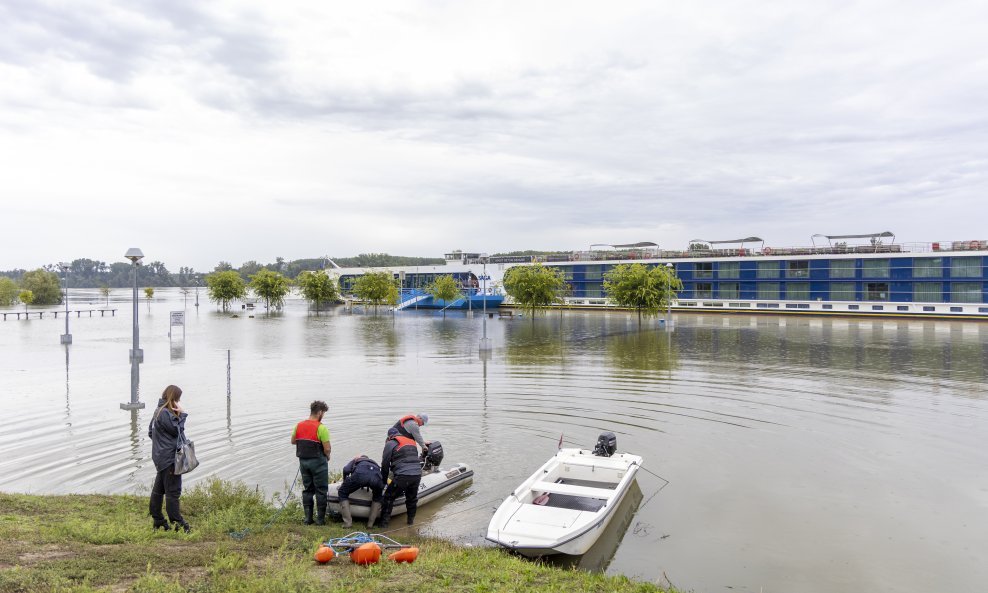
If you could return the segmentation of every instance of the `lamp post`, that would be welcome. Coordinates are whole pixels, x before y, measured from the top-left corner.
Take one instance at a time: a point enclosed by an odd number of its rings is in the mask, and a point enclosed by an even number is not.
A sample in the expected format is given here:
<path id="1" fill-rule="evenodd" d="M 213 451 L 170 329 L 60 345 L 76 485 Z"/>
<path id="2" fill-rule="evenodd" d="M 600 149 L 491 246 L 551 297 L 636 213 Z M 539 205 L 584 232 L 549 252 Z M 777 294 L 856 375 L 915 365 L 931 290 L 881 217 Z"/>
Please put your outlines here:
<path id="1" fill-rule="evenodd" d="M 486 324 L 487 320 L 486 303 L 487 290 L 486 285 L 488 278 L 486 271 L 486 265 L 488 258 L 485 254 L 481 259 L 483 266 L 482 276 L 483 284 L 483 299 L 482 303 L 483 309 L 483 336 L 480 342 L 479 348 L 481 352 L 490 351 L 492 348 L 491 340 L 487 336 Z"/>
<path id="2" fill-rule="evenodd" d="M 199 285 L 200 283 L 198 277 L 195 279 L 196 295 L 195 306 L 198 310 L 199 304 Z"/>
<path id="3" fill-rule="evenodd" d="M 62 261 L 59 266 L 63 274 L 65 289 L 64 295 L 65 307 L 65 333 L 60 336 L 60 343 L 64 345 L 68 345 L 72 343 L 72 336 L 69 330 L 69 317 L 68 294 L 68 276 L 67 276 L 70 264 Z"/>
<path id="4" fill-rule="evenodd" d="M 671 324 L 671 295 L 669 294 L 671 291 L 671 276 L 674 272 L 674 268 L 673 264 L 667 262 L 665 266 L 668 272 L 669 288 L 667 291 L 667 302 L 666 323 L 667 329 Z"/>
<path id="5" fill-rule="evenodd" d="M 138 273 L 140 262 L 144 255 L 139 248 L 130 248 L 124 256 L 131 261 L 133 265 L 134 282 L 133 289 L 133 343 L 130 351 L 131 373 L 131 393 L 130 402 L 120 404 L 120 409 L 131 410 L 143 409 L 146 405 L 138 400 L 139 370 L 139 364 L 143 362 L 143 351 L 139 348 L 138 307 Z"/>

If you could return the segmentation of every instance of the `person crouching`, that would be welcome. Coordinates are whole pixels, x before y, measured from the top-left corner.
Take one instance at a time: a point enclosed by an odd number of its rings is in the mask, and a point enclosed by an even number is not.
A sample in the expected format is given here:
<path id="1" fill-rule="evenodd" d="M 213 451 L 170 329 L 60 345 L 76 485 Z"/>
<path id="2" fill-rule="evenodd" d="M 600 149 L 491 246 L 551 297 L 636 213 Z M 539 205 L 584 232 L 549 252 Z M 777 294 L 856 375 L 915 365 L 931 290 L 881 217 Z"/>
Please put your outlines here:
<path id="1" fill-rule="evenodd" d="M 380 525 L 383 529 L 388 527 L 395 498 L 400 494 L 404 494 L 408 525 L 413 525 L 417 507 L 418 493 L 422 472 L 418 451 L 415 440 L 400 434 L 396 427 L 388 430 L 388 436 L 382 457 L 381 470 L 381 477 L 386 483 L 389 473 L 393 472 L 394 476 L 384 492 Z"/>
<path id="2" fill-rule="evenodd" d="M 352 526 L 352 518 L 349 495 L 358 489 L 366 487 L 372 491 L 372 501 L 368 517 L 367 527 L 372 528 L 381 511 L 382 506 L 381 501 L 385 482 L 382 478 L 382 474 L 380 465 L 365 455 L 359 455 L 346 464 L 343 469 L 343 481 L 338 490 L 338 494 L 340 501 L 340 511 L 343 521 L 343 527 L 348 528 Z"/>

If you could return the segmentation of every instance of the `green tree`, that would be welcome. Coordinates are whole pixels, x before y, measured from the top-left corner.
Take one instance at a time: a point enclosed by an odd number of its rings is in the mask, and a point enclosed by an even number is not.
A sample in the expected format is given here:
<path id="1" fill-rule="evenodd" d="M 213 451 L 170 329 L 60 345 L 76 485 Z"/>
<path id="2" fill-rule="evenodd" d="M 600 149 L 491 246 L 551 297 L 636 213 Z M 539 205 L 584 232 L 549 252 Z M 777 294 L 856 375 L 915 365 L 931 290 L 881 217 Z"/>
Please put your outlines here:
<path id="1" fill-rule="evenodd" d="M 22 289 L 29 291 L 33 293 L 33 304 L 44 305 L 60 304 L 62 300 L 61 284 L 59 278 L 55 273 L 41 269 L 27 272 L 22 276 L 21 285 Z"/>
<path id="2" fill-rule="evenodd" d="M 289 280 L 279 273 L 264 269 L 259 269 L 256 273 L 250 276 L 250 288 L 261 298 L 265 299 L 266 306 L 269 310 L 272 304 L 280 308 L 284 302 L 284 297 L 290 292 L 290 285 Z"/>
<path id="3" fill-rule="evenodd" d="M 19 300 L 23 303 L 25 307 L 25 311 L 27 311 L 27 307 L 34 302 L 35 298 L 34 293 L 30 290 L 21 290 L 18 296 Z"/>
<path id="4" fill-rule="evenodd" d="M 150 304 L 155 292 L 153 287 L 145 287 L 144 292 L 148 308 L 148 311 L 150 311 Z"/>
<path id="5" fill-rule="evenodd" d="M 547 267 L 539 264 L 510 267 L 504 275 L 503 286 L 507 294 L 524 309 L 528 309 L 533 319 L 537 309 L 545 308 L 554 303 L 562 302 L 562 298 L 568 289 L 568 285 L 565 281 L 561 271 L 553 267 Z"/>
<path id="6" fill-rule="evenodd" d="M 231 301 L 245 299 L 247 292 L 246 286 L 238 272 L 231 270 L 215 272 L 206 276 L 205 279 L 210 300 L 220 303 L 224 311 L 226 311 Z"/>
<path id="7" fill-rule="evenodd" d="M 353 292 L 359 299 L 369 302 L 374 306 L 375 314 L 379 305 L 384 304 L 397 305 L 399 294 L 398 281 L 391 272 L 386 271 L 366 273 L 355 280 L 353 287 Z"/>
<path id="8" fill-rule="evenodd" d="M 618 265 L 604 275 L 604 288 L 607 295 L 618 306 L 636 309 L 640 328 L 643 315 L 655 316 L 667 307 L 675 297 L 676 292 L 683 289 L 682 281 L 676 276 L 674 269 L 661 266 L 649 266 L 639 263 Z"/>
<path id="9" fill-rule="evenodd" d="M 100 293 L 105 299 L 105 303 L 108 308 L 108 301 L 110 294 L 110 287 L 104 283 L 100 288 Z"/>
<path id="10" fill-rule="evenodd" d="M 444 307 L 442 311 L 445 319 L 446 311 L 446 307 L 449 303 L 459 299 L 462 295 L 458 284 L 452 275 L 440 275 L 433 282 L 426 287 L 426 291 L 437 301 L 443 301 Z"/>
<path id="11" fill-rule="evenodd" d="M 0 306 L 8 307 L 12 306 L 17 302 L 19 289 L 17 283 L 13 280 L 7 277 L 0 277 Z"/>
<path id="12" fill-rule="evenodd" d="M 304 271 L 299 274 L 297 278 L 297 282 L 301 293 L 304 298 L 315 305 L 318 315 L 320 303 L 335 301 L 339 299 L 339 295 L 338 284 L 335 278 L 331 278 L 325 271 L 320 270 L 318 271 Z"/>

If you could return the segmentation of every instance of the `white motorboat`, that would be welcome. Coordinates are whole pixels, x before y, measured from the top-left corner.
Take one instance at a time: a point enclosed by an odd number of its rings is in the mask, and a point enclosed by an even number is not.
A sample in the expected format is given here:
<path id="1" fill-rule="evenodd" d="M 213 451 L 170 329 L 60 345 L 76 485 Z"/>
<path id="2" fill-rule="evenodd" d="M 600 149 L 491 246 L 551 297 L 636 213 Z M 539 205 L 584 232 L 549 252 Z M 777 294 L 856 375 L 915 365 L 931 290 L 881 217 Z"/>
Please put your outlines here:
<path id="1" fill-rule="evenodd" d="M 467 464 L 459 463 L 443 467 L 438 466 L 442 461 L 442 446 L 435 440 L 429 447 L 428 456 L 425 451 L 422 456 L 423 474 L 419 486 L 418 503 L 420 507 L 458 488 L 471 482 L 474 472 Z M 372 494 L 368 488 L 361 488 L 349 495 L 351 513 L 351 517 L 365 519 L 369 516 Z M 338 490 L 342 483 L 342 481 L 329 484 L 327 500 L 329 512 L 334 516 L 339 516 L 340 510 Z M 405 496 L 396 497 L 392 511 L 392 517 L 406 512 L 405 505 Z"/>
<path id="2" fill-rule="evenodd" d="M 612 433 L 603 433 L 594 451 L 569 448 L 560 450 L 515 490 L 498 508 L 489 525 L 486 539 L 526 556 L 535 557 L 555 554 L 582 555 L 590 549 L 615 515 L 615 511 L 630 488 L 643 461 L 640 456 L 625 453 L 615 454 L 616 438 Z"/>

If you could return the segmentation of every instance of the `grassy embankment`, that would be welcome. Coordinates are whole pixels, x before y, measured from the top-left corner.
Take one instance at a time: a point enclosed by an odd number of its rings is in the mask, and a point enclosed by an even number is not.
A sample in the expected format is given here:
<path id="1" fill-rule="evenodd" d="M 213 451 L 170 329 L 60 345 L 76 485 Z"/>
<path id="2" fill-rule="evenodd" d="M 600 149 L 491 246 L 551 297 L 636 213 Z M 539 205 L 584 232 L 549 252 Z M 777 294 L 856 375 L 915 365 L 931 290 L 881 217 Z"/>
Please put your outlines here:
<path id="1" fill-rule="evenodd" d="M 0 494 L 0 593 L 54 591 L 78 593 L 96 591 L 129 591 L 144 593 L 191 591 L 212 592 L 454 591 L 623 592 L 666 591 L 652 584 L 532 563 L 491 548 L 466 548 L 435 540 L 423 540 L 406 529 L 392 534 L 401 541 L 421 546 L 420 558 L 411 566 L 387 561 L 367 568 L 354 565 L 345 557 L 321 566 L 314 563 L 311 556 L 321 540 L 346 534 L 339 523 L 307 527 L 300 524 L 301 510 L 293 500 L 270 528 L 260 530 L 275 509 L 261 495 L 243 485 L 214 481 L 186 493 L 182 499 L 183 512 L 195 529 L 191 534 L 152 532 L 145 497 L 94 495 L 53 496 Z M 248 527 L 256 530 L 239 542 L 227 534 Z"/>

